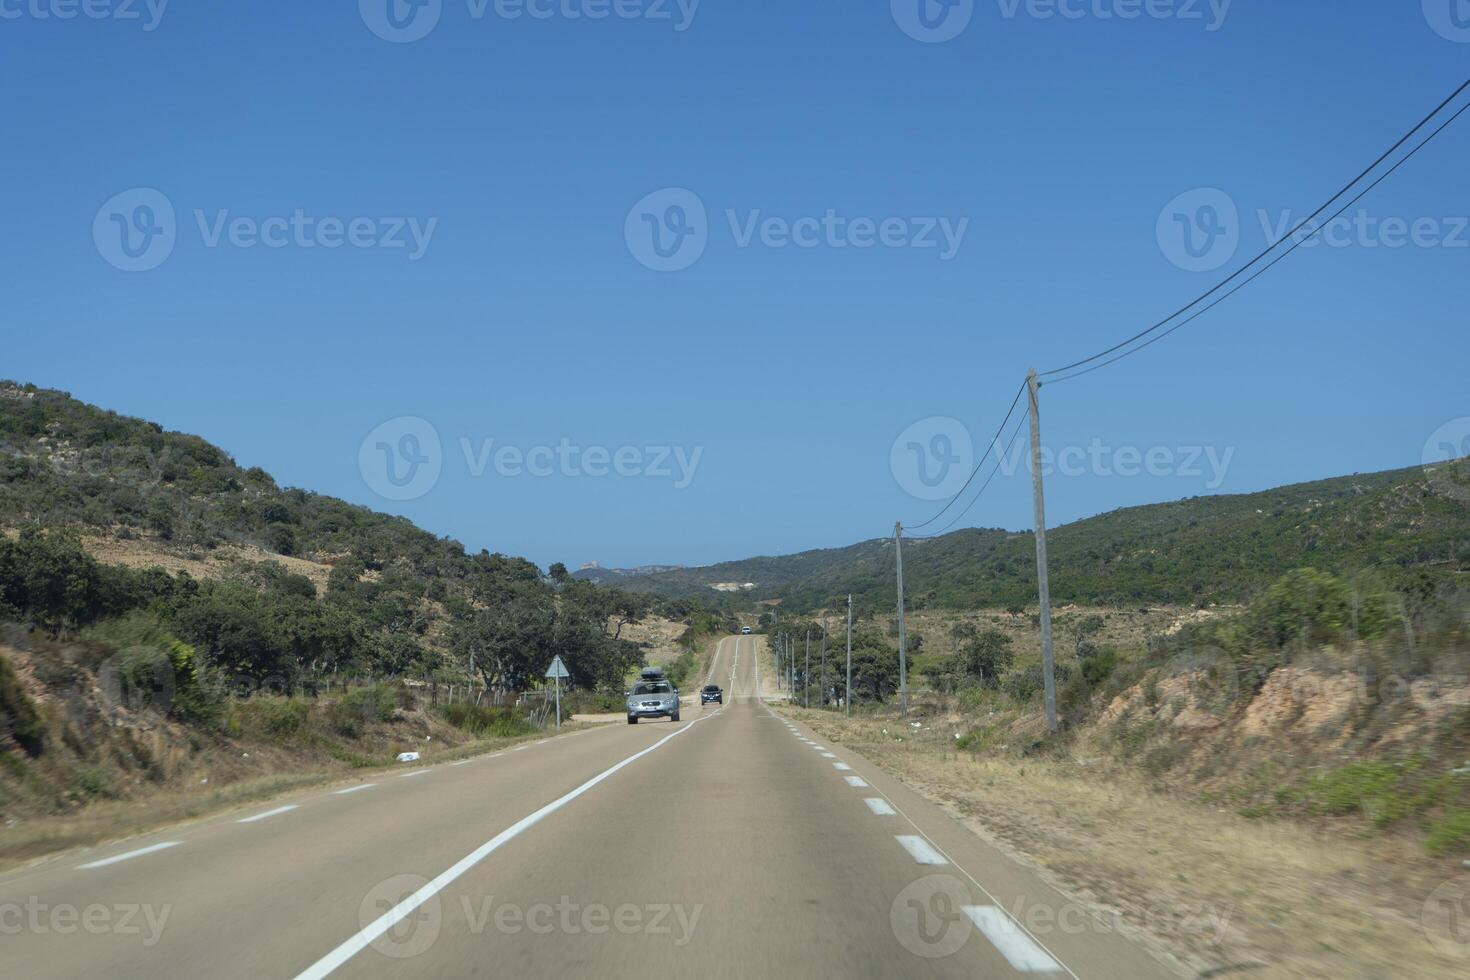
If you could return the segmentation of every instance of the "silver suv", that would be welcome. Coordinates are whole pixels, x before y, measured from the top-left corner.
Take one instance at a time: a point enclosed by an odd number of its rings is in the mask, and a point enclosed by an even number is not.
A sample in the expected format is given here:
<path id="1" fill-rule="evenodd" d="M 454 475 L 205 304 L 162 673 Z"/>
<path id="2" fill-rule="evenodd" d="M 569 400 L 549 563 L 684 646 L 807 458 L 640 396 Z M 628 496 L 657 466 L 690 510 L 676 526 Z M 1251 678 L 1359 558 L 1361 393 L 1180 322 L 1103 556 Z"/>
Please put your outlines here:
<path id="1" fill-rule="evenodd" d="M 679 692 L 662 674 L 657 668 L 650 668 L 643 671 L 641 678 L 627 697 L 626 706 L 628 724 L 636 724 L 640 718 L 666 717 L 675 722 L 680 721 L 680 709 Z"/>

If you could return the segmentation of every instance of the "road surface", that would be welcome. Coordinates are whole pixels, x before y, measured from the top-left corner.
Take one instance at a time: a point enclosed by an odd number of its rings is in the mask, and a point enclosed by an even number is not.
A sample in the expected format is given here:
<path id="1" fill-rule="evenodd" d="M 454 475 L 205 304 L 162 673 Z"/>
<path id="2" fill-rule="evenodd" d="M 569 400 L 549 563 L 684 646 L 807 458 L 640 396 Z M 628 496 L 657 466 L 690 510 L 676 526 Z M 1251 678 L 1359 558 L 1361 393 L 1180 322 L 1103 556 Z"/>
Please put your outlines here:
<path id="1" fill-rule="evenodd" d="M 533 977 L 756 976 L 1149 978 L 1173 976 L 1140 946 L 1091 917 L 932 805 L 860 758 L 784 720 L 754 693 L 773 687 L 763 637 L 725 639 L 711 665 L 712 679 L 733 694 L 724 706 L 686 708 L 681 722 L 616 723 L 457 763 L 380 774 L 46 862 L 0 877 L 0 960 L 5 977 Z"/>

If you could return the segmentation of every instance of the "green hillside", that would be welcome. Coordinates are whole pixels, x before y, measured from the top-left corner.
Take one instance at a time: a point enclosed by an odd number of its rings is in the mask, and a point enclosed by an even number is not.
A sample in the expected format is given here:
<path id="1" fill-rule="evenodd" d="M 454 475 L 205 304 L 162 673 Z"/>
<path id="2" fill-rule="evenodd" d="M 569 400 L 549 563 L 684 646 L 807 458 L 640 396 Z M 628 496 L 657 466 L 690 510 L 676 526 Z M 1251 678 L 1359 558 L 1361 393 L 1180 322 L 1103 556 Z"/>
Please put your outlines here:
<path id="1" fill-rule="evenodd" d="M 86 405 L 61 392 L 0 381 L 0 622 L 20 622 L 64 638 L 90 630 L 103 657 L 110 642 L 146 646 L 174 659 L 182 685 L 200 672 L 220 684 L 294 687 L 326 673 L 468 677 L 470 662 L 483 684 L 513 691 L 534 685 L 554 653 L 564 656 L 575 686 L 621 689 L 622 678 L 642 652 L 608 629 L 609 618 L 637 619 L 649 600 L 584 582 L 545 579 L 536 565 L 522 558 L 466 551 L 458 541 L 434 536 L 399 518 L 308 491 L 282 488 L 263 469 L 239 467 L 226 452 L 200 438 Z M 146 560 L 125 567 L 101 563 L 82 546 L 84 537 L 140 548 Z M 210 569 L 202 576 L 176 570 L 181 563 Z M 146 567 L 148 555 L 176 571 Z M 290 566 L 290 557 L 314 563 Z"/>
<path id="2" fill-rule="evenodd" d="M 1445 492 L 1446 480 L 1431 480 L 1422 468 L 1416 468 L 1310 482 L 1251 494 L 1201 497 L 1169 503 L 1122 509 L 1052 529 L 1048 536 L 1054 599 L 1103 604 L 1222 602 L 1243 600 L 1289 570 L 1308 565 L 1339 573 L 1371 569 L 1392 584 L 1455 577 L 1470 569 L 1470 494 Z M 754 582 L 756 588 L 738 593 L 744 600 L 783 599 L 783 607 L 802 612 L 851 591 L 865 609 L 880 609 L 893 603 L 894 564 L 892 539 L 876 539 L 847 547 L 744 560 L 626 579 L 624 586 L 669 595 L 715 595 L 711 583 Z M 914 607 L 968 608 L 1035 604 L 1035 546 L 1031 532 L 972 529 L 904 543 L 906 589 Z"/>

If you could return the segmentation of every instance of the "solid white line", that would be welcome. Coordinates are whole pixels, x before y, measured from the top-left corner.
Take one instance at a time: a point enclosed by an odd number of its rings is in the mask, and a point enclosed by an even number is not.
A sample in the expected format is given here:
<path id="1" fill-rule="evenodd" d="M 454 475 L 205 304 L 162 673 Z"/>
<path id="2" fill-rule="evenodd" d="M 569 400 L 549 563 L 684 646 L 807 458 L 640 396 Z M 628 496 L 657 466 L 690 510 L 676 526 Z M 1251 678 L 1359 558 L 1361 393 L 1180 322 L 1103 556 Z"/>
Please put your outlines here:
<path id="1" fill-rule="evenodd" d="M 79 866 L 80 870 L 96 869 L 177 846 L 183 842 L 177 841 L 170 841 L 157 844 Z"/>
<path id="2" fill-rule="evenodd" d="M 377 786 L 374 782 L 368 784 L 362 784 L 337 791 L 332 795 L 346 795 Z"/>
<path id="3" fill-rule="evenodd" d="M 844 777 L 844 778 L 848 785 L 858 788 L 866 788 L 869 784 L 859 776 L 852 775 Z"/>
<path id="4" fill-rule="evenodd" d="M 839 771 L 851 771 L 851 766 L 842 762 L 833 763 L 834 768 Z"/>
<path id="5" fill-rule="evenodd" d="M 450 767 L 456 767 L 464 765 L 478 760 L 473 758 L 450 763 Z"/>
<path id="6" fill-rule="evenodd" d="M 388 911 L 297 976 L 297 980 L 319 980 L 326 977 L 494 852 L 551 814 L 562 808 L 614 774 L 699 724 L 702 717 L 676 730 L 648 747 L 628 757 L 590 779 L 561 797 L 520 820 L 485 843 Z"/>
<path id="7" fill-rule="evenodd" d="M 431 771 L 426 768 L 422 769 L 407 773 L 401 774 L 397 778 L 410 778 L 427 774 Z"/>
<path id="8" fill-rule="evenodd" d="M 925 865 L 946 865 L 950 862 L 924 838 L 917 835 L 896 835 L 895 838 L 913 858 L 917 863 Z"/>
<path id="9" fill-rule="evenodd" d="M 299 805 L 292 805 L 284 806 L 245 818 L 235 821 L 240 824 L 247 824 L 257 822 L 262 820 L 289 812 L 298 808 Z"/>
<path id="10" fill-rule="evenodd" d="M 1062 967 L 1024 932 L 1020 929 L 1017 923 L 1001 910 L 991 906 L 980 906 L 966 905 L 961 908 L 986 937 L 1016 970 L 1024 972 L 1058 972 Z"/>
<path id="11" fill-rule="evenodd" d="M 892 807 L 887 801 L 881 798 L 865 798 L 864 802 L 875 815 L 885 816 L 896 815 L 896 811 Z"/>
<path id="12" fill-rule="evenodd" d="M 524 745 L 520 745 L 510 751 L 520 751 L 525 750 L 528 746 Z"/>

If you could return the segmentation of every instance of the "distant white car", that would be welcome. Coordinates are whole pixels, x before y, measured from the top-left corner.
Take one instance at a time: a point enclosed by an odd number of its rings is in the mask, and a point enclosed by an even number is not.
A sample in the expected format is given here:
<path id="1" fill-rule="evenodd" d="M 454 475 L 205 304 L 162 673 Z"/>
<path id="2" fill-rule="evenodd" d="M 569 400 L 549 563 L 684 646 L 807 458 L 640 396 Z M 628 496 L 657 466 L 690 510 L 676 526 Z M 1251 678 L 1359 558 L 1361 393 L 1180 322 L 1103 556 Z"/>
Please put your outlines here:
<path id="1" fill-rule="evenodd" d="M 752 634 L 752 628 L 747 626 L 741 628 L 741 633 L 744 635 L 748 635 Z"/>

